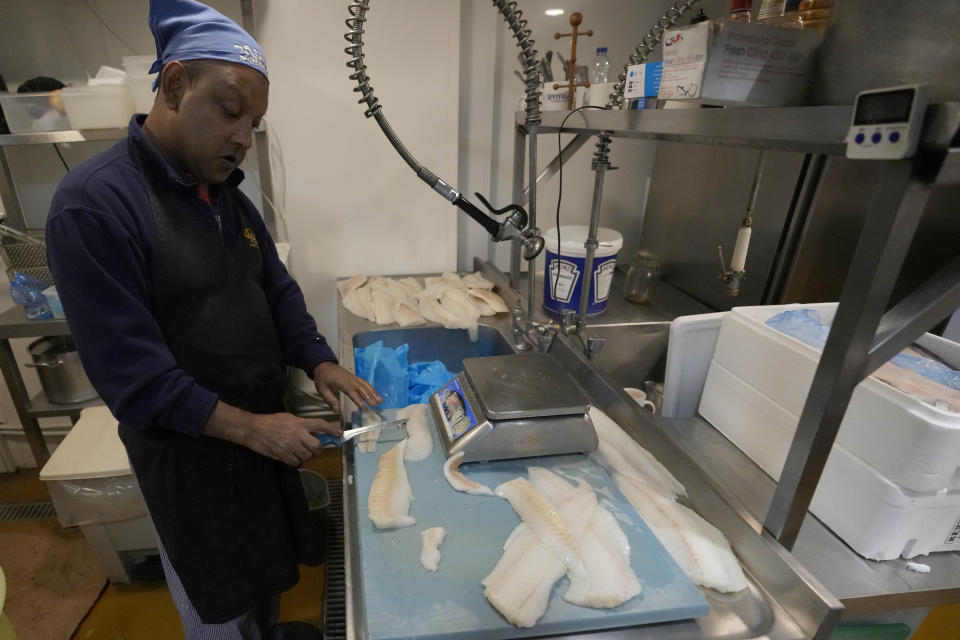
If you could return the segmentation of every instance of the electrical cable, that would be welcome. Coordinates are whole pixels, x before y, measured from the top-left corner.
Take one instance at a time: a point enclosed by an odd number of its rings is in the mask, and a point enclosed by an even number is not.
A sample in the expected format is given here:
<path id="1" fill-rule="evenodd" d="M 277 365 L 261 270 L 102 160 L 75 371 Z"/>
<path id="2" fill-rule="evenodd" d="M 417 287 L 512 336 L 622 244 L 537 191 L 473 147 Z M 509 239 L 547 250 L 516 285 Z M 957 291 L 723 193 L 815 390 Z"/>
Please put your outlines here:
<path id="1" fill-rule="evenodd" d="M 69 172 L 70 168 L 58 146 L 59 145 L 55 143 L 52 145 L 58 156 L 66 171 Z"/>
<path id="2" fill-rule="evenodd" d="M 107 30 L 112 35 L 121 43 L 129 49 L 133 53 L 137 55 L 138 51 L 128 43 L 110 26 L 93 6 L 89 0 L 83 0 L 83 2 L 89 10 Z"/>
<path id="3" fill-rule="evenodd" d="M 568 118 L 577 112 L 588 109 L 594 109 L 605 110 L 605 108 L 597 105 L 586 105 L 575 109 L 569 112 L 562 121 L 558 131 L 558 154 L 561 158 L 558 173 L 558 195 L 556 211 L 556 225 L 558 241 L 557 250 L 558 261 L 561 254 L 560 248 L 561 244 L 560 221 L 560 215 L 563 187 L 563 171 L 562 150 L 562 138 L 563 128 Z M 558 263 L 557 274 L 553 281 L 553 298 L 557 301 L 557 286 L 560 274 Z M 550 278 L 550 272 L 549 265 L 546 264 L 545 277 Z"/>

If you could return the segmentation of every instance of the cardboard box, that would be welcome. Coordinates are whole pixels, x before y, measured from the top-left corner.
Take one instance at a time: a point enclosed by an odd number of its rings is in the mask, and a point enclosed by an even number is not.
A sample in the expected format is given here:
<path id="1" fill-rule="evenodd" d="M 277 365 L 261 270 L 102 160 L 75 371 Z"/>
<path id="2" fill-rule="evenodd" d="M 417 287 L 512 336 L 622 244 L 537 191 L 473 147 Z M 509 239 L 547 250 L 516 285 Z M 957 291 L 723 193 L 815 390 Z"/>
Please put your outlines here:
<path id="1" fill-rule="evenodd" d="M 658 97 L 663 71 L 663 62 L 654 62 L 629 66 L 627 70 L 627 77 L 624 91 L 624 95 L 627 99 L 646 97 Z"/>
<path id="2" fill-rule="evenodd" d="M 705 104 L 756 106 L 793 106 L 806 104 L 816 56 L 824 35 L 820 31 L 781 27 L 725 20 L 715 20 L 665 31 L 664 40 L 664 67 L 658 98 L 666 100 L 697 100 Z"/>

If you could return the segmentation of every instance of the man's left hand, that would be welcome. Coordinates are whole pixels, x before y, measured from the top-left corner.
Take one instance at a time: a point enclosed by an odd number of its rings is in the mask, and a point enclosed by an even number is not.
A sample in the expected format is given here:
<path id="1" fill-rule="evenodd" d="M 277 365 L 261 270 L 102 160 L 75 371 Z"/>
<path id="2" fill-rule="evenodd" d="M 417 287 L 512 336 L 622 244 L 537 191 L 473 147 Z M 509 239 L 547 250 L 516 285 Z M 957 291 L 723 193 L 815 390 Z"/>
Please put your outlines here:
<path id="1" fill-rule="evenodd" d="M 313 378 L 317 391 L 335 411 L 340 411 L 338 393 L 343 391 L 359 408 L 368 405 L 376 405 L 382 402 L 382 399 L 375 389 L 366 381 L 356 376 L 334 362 L 325 362 L 316 366 L 313 372 Z"/>

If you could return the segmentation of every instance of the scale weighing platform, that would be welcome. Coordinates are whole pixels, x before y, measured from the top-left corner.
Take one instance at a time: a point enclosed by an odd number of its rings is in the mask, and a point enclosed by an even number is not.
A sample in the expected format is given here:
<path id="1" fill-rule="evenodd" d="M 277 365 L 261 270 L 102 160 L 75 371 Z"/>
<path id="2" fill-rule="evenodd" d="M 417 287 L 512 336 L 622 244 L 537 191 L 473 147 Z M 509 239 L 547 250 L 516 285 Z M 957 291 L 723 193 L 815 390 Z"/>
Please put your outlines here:
<path id="1" fill-rule="evenodd" d="M 464 370 L 430 397 L 431 410 L 448 457 L 463 452 L 462 462 L 498 460 L 537 456 L 592 452 L 598 447 L 598 439 L 588 413 L 590 402 L 583 392 L 555 358 L 545 352 L 512 355 L 470 358 L 463 360 Z"/>

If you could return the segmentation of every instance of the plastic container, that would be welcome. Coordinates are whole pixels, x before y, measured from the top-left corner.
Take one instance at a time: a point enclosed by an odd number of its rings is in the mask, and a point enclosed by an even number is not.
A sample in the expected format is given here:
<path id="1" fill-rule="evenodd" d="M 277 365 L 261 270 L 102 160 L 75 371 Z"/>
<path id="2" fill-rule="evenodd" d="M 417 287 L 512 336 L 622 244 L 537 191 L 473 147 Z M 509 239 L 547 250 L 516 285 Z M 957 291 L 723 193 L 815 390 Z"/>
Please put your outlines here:
<path id="1" fill-rule="evenodd" d="M 61 100 L 62 90 L 52 92 L 15 94 L 17 93 L 0 93 L 0 102 L 11 133 L 35 133 L 39 132 L 68 130 L 72 128 Z"/>
<path id="2" fill-rule="evenodd" d="M 149 76 L 149 71 L 157 57 L 153 55 L 138 55 L 134 56 L 122 56 L 123 67 L 128 79 L 134 78 L 140 76 Z"/>
<path id="3" fill-rule="evenodd" d="M 607 47 L 600 47 L 596 49 L 596 56 L 591 65 L 589 76 L 589 81 L 593 84 L 600 84 L 608 82 L 610 63 L 607 53 Z"/>
<path id="4" fill-rule="evenodd" d="M 579 310 L 586 254 L 585 244 L 589 229 L 584 225 L 567 225 L 560 227 L 559 239 L 557 228 L 550 228 L 544 234 L 546 253 L 546 272 L 550 276 L 544 278 L 544 309 L 555 312 L 567 309 Z M 601 314 L 605 309 L 616 264 L 616 256 L 623 243 L 622 235 L 614 230 L 600 227 L 597 234 L 599 245 L 595 253 L 587 315 Z"/>
<path id="5" fill-rule="evenodd" d="M 624 286 L 623 294 L 625 299 L 631 302 L 639 304 L 646 304 L 650 302 L 652 283 L 660 277 L 662 261 L 660 257 L 648 250 L 639 250 L 635 256 L 634 262 L 629 268 Z"/>
<path id="6" fill-rule="evenodd" d="M 47 302 L 49 308 L 52 313 L 54 318 L 59 319 L 65 319 L 65 317 L 60 299 L 55 286 L 42 290 L 43 295 Z"/>
<path id="7" fill-rule="evenodd" d="M 100 86 L 68 88 L 62 91 L 62 100 L 70 122 L 75 129 L 125 128 L 134 112 L 133 100 L 126 85 L 98 85 Z"/>
<path id="8" fill-rule="evenodd" d="M 133 100 L 135 113 L 150 113 L 155 99 L 155 94 L 152 89 L 152 85 L 156 74 L 149 76 L 128 78 L 127 85 Z"/>

